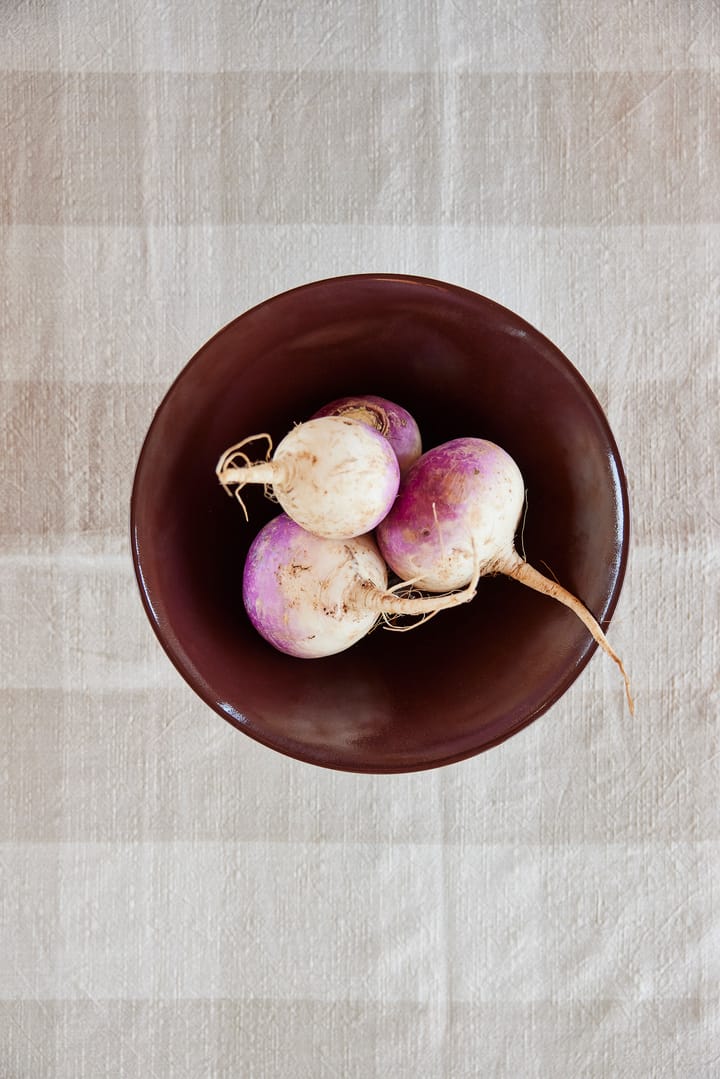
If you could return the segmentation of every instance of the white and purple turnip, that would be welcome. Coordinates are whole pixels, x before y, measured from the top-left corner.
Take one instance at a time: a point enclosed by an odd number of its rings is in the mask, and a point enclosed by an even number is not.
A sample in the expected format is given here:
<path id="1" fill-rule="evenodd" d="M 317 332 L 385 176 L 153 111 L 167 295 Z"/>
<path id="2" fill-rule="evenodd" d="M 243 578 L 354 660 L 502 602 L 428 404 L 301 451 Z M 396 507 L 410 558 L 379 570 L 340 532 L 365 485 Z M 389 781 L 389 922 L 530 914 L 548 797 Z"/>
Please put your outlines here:
<path id="1" fill-rule="evenodd" d="M 216 472 L 222 486 L 237 497 L 245 510 L 240 491 L 248 484 L 259 483 L 272 488 L 272 494 L 286 514 L 308 531 L 320 536 L 337 539 L 353 538 L 371 532 L 387 513 L 397 494 L 400 476 L 398 461 L 389 441 L 376 430 L 356 419 L 339 416 L 329 416 L 309 420 L 293 428 L 278 445 L 271 458 L 253 463 L 245 451 L 250 442 L 265 438 L 271 451 L 272 443 L 269 435 L 258 435 L 230 447 L 220 458 Z"/>
<path id="2" fill-rule="evenodd" d="M 622 672 L 631 713 L 634 708 L 629 683 L 621 660 L 609 644 L 598 622 L 576 596 L 532 567 L 516 552 L 514 540 L 524 505 L 525 491 L 522 473 L 510 455 L 494 443 L 479 438 L 458 438 L 433 448 L 421 457 L 406 474 L 392 508 L 377 528 L 377 540 L 385 561 L 400 578 L 413 578 L 420 589 L 431 593 L 461 588 L 477 575 L 504 574 L 562 603 L 575 613 L 596 641 L 617 664 Z"/>
<path id="3" fill-rule="evenodd" d="M 358 420 L 385 436 L 390 443 L 397 457 L 401 475 L 419 458 L 422 452 L 422 442 L 418 425 L 410 413 L 402 407 L 382 397 L 374 395 L 360 395 L 340 398 L 330 402 L 315 413 L 313 418 L 325 416 L 341 416 Z"/>
<path id="4" fill-rule="evenodd" d="M 279 651 L 301 658 L 319 658 L 343 651 L 363 638 L 384 614 L 417 616 L 430 614 L 471 600 L 475 595 L 477 577 L 471 577 L 464 590 L 447 595 L 413 596 L 398 595 L 401 585 L 388 590 L 387 570 L 373 537 L 368 535 L 342 540 L 329 539 L 309 533 L 283 513 L 262 528 L 253 542 L 246 558 L 243 576 L 243 601 L 250 620 L 257 631 Z"/>

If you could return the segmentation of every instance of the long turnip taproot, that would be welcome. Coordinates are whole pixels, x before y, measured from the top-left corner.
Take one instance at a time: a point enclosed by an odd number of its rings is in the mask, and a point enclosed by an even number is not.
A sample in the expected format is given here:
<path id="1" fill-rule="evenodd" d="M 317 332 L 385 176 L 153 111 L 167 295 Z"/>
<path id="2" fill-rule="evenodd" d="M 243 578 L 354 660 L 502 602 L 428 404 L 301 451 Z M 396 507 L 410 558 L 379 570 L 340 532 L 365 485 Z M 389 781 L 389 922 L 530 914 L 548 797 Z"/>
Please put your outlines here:
<path id="1" fill-rule="evenodd" d="M 410 413 L 402 407 L 382 397 L 370 395 L 344 397 L 330 402 L 315 413 L 313 418 L 325 416 L 342 416 L 359 420 L 385 436 L 390 443 L 397 457 L 401 475 L 419 458 L 422 452 L 422 442 L 418 425 Z"/>
<path id="2" fill-rule="evenodd" d="M 306 532 L 285 514 L 280 514 L 261 529 L 251 546 L 246 559 L 243 576 L 243 601 L 250 620 L 259 633 L 279 651 L 301 658 L 320 658 L 345 650 L 365 636 L 383 614 L 424 615 L 467 602 L 475 596 L 477 576 L 472 578 L 464 590 L 452 594 L 410 598 L 388 588 L 387 568 L 371 535 L 336 541 Z"/>
<path id="3" fill-rule="evenodd" d="M 417 586 L 426 591 L 447 591 L 465 586 L 480 566 L 480 575 L 503 574 L 553 598 L 573 611 L 608 655 L 616 662 L 623 676 L 630 712 L 634 711 L 629 681 L 622 662 L 610 645 L 597 621 L 576 596 L 529 565 L 515 550 L 514 539 L 524 504 L 525 491 L 522 473 L 510 455 L 494 443 L 476 438 L 457 438 L 426 452 L 404 476 L 395 505 L 377 528 L 378 545 L 387 563 L 400 577 L 417 579 Z"/>
<path id="4" fill-rule="evenodd" d="M 241 490 L 249 483 L 271 485 L 274 497 L 288 516 L 307 530 L 319 536 L 338 539 L 352 538 L 370 532 L 387 513 L 397 493 L 400 476 L 397 458 L 388 441 L 375 430 L 355 419 L 343 417 L 325 417 L 310 420 L 293 428 L 278 445 L 271 459 L 253 463 L 244 449 L 251 441 L 263 438 L 272 446 L 269 435 L 258 435 L 230 447 L 221 457 L 216 469 L 220 482 L 229 492 L 232 487 L 242 506 Z"/>

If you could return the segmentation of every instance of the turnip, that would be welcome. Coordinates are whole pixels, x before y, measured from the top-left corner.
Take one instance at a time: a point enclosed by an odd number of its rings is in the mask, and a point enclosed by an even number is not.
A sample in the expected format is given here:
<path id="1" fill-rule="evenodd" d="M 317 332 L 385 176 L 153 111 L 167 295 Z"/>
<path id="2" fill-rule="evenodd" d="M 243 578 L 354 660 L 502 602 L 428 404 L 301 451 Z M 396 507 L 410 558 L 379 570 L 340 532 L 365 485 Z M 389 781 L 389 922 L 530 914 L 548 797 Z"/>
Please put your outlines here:
<path id="1" fill-rule="evenodd" d="M 387 513 L 397 493 L 400 475 L 396 456 L 388 441 L 375 430 L 358 420 L 344 417 L 324 417 L 311 420 L 292 429 L 278 445 L 271 459 L 253 463 L 242 448 L 259 438 L 268 440 L 268 458 L 273 447 L 269 435 L 258 435 L 230 447 L 221 457 L 216 470 L 220 482 L 229 493 L 232 487 L 245 511 L 240 492 L 247 483 L 271 485 L 273 495 L 287 515 L 307 530 L 317 535 L 337 539 L 351 538 L 370 532 Z"/>
<path id="2" fill-rule="evenodd" d="M 408 597 L 397 594 L 398 586 L 388 590 L 386 566 L 371 535 L 341 540 L 319 537 L 304 530 L 285 514 L 280 514 L 261 529 L 251 546 L 246 559 L 243 576 L 243 601 L 250 620 L 259 633 L 278 650 L 296 657 L 317 658 L 343 651 L 364 637 L 383 614 L 425 615 L 469 601 L 476 595 L 477 575 L 473 576 L 464 590 L 448 595 Z"/>
<path id="3" fill-rule="evenodd" d="M 608 642 L 596 619 L 574 595 L 530 566 L 515 550 L 514 538 L 523 509 L 525 493 L 522 474 L 510 455 L 492 442 L 471 437 L 452 440 L 426 452 L 404 477 L 394 506 L 376 530 L 379 547 L 388 565 L 401 577 L 415 577 L 419 588 L 431 592 L 462 588 L 479 569 L 480 575 L 504 574 L 563 603 L 579 617 L 599 645 L 617 663 L 623 675 L 630 711 L 634 711 L 629 682 L 621 661 Z"/>
<path id="4" fill-rule="evenodd" d="M 359 420 L 376 430 L 387 438 L 396 454 L 402 476 L 413 463 L 418 459 L 422 452 L 421 436 L 417 423 L 407 410 L 384 398 L 372 394 L 352 397 L 345 397 L 332 401 L 316 412 L 312 418 L 326 416 L 343 416 Z"/>

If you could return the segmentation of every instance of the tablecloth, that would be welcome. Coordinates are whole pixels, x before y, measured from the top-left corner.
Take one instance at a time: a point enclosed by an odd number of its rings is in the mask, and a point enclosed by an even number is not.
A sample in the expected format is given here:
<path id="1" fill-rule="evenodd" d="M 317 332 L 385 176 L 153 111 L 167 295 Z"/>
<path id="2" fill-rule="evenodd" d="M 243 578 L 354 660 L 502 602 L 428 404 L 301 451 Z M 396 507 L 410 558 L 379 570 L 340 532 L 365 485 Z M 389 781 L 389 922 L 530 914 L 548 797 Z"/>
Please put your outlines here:
<path id="1" fill-rule="evenodd" d="M 362 0 L 174 0 L 5 0 L 0 10 L 1 425 L 0 626 L 2 738 L 0 754 L 0 1075 L 5 1079 L 136 1077 L 579 1078 L 720 1077 L 720 833 L 718 443 L 720 272 L 720 9 L 714 0 Z M 141 609 L 129 556 L 128 505 L 135 460 L 152 413 L 175 375 L 209 335 L 256 302 L 307 280 L 367 270 L 412 273 L 462 284 L 516 310 L 563 349 L 601 399 L 620 447 L 631 488 L 632 542 L 628 576 L 609 635 L 633 677 L 638 712 L 628 717 L 616 668 L 600 653 L 554 709 L 502 746 L 451 768 L 401 776 L 360 776 L 316 769 L 280 756 L 239 734 L 195 697 L 162 654 Z"/>

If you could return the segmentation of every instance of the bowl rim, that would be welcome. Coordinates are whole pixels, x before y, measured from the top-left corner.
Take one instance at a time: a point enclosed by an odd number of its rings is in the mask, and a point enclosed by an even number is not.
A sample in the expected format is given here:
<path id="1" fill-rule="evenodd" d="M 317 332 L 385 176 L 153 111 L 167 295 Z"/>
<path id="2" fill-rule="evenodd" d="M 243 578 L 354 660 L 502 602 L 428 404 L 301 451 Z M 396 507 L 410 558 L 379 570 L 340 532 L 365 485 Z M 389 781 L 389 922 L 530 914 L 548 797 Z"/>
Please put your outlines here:
<path id="1" fill-rule="evenodd" d="M 592 388 L 578 369 L 552 340 L 512 309 L 467 287 L 427 276 L 392 272 L 364 272 L 326 277 L 305 282 L 265 298 L 227 322 L 198 348 L 175 375 L 156 408 L 141 444 L 135 468 L 130 499 L 130 534 L 133 569 L 145 614 L 162 649 L 189 688 L 209 707 L 233 727 L 268 748 L 288 758 L 317 767 L 356 774 L 404 774 L 440 768 L 470 759 L 496 747 L 516 735 L 548 711 L 563 697 L 585 668 L 599 646 L 591 636 L 576 663 L 569 667 L 553 693 L 512 728 L 476 747 L 429 760 L 387 765 L 321 761 L 312 754 L 277 745 L 240 718 L 241 711 L 234 715 L 219 706 L 201 674 L 175 649 L 162 631 L 160 622 L 152 605 L 143 573 L 138 538 L 137 503 L 145 457 L 154 432 L 179 383 L 202 359 L 205 352 L 232 327 L 255 312 L 293 294 L 326 286 L 374 281 L 427 287 L 465 297 L 493 309 L 525 330 L 552 352 L 559 366 L 563 367 L 593 411 L 606 439 L 620 496 L 621 525 L 618 564 L 601 623 L 605 629 L 610 623 L 620 598 L 627 570 L 631 538 L 628 484 L 619 448 L 604 410 Z"/>

